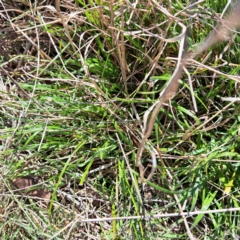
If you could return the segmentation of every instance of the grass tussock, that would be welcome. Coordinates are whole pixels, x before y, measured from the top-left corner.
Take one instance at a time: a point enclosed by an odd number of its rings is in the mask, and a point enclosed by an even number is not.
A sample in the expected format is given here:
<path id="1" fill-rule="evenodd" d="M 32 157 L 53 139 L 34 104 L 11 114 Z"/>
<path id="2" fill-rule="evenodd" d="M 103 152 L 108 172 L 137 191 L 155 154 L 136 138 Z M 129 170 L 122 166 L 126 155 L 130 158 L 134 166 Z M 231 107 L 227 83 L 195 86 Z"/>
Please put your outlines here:
<path id="1" fill-rule="evenodd" d="M 146 177 L 151 171 L 151 157 L 147 150 L 154 149 L 158 164 L 156 171 L 151 180 L 142 186 L 139 181 L 139 173 L 136 163 L 136 155 L 142 136 L 144 112 L 156 101 L 176 67 L 180 41 L 167 42 L 163 39 L 173 39 L 181 34 L 180 22 L 188 27 L 187 39 L 189 52 L 202 41 L 234 6 L 234 2 L 227 6 L 228 1 L 215 2 L 209 1 L 189 7 L 189 1 L 181 1 L 161 3 L 157 1 L 58 1 L 2 0 L 0 4 L 0 162 L 1 173 L 0 180 L 1 206 L 0 235 L 2 239 L 185 239 L 193 235 L 199 239 L 237 239 L 240 235 L 239 211 L 223 211 L 232 208 L 239 209 L 239 189 L 240 129 L 239 80 L 228 76 L 238 76 L 240 68 L 239 35 L 235 30 L 227 41 L 208 50 L 187 66 L 180 81 L 180 86 L 171 102 L 161 108 L 142 156 Z M 178 215 L 162 217 L 163 214 L 195 211 L 222 210 L 223 212 L 182 216 Z"/>

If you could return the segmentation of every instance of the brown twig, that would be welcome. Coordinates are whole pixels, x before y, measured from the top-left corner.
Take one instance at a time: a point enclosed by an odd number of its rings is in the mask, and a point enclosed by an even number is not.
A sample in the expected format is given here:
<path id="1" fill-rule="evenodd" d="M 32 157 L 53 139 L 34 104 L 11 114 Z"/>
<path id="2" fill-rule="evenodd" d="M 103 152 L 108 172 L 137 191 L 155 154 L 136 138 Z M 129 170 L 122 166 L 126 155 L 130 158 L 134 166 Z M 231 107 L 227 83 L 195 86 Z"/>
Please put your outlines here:
<path id="1" fill-rule="evenodd" d="M 178 65 L 169 82 L 165 89 L 162 92 L 158 101 L 151 106 L 146 112 L 144 118 L 144 123 L 143 136 L 137 152 L 136 162 L 139 168 L 140 173 L 141 181 L 144 182 L 144 168 L 141 161 L 142 154 L 146 141 L 149 137 L 151 133 L 157 116 L 162 106 L 169 101 L 170 101 L 178 89 L 179 84 L 178 80 L 181 78 L 183 69 L 189 61 L 205 51 L 214 45 L 219 42 L 225 41 L 230 35 L 233 29 L 239 26 L 240 18 L 240 0 L 237 0 L 236 4 L 234 9 L 226 19 L 219 24 L 213 32 L 209 34 L 205 41 L 201 44 L 191 53 L 186 54 L 185 56 L 181 56 L 181 47 L 180 52 L 178 59 Z M 153 113 L 148 117 L 151 111 Z M 183 23 L 181 27 L 184 27 Z"/>

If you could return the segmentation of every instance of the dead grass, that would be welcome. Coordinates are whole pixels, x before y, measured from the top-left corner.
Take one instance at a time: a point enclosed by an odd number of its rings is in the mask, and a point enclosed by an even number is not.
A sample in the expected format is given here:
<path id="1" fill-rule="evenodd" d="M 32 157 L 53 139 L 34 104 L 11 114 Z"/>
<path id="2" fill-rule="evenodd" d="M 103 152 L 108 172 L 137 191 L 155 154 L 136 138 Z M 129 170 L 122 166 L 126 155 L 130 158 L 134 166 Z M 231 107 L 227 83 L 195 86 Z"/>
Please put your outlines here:
<path id="1" fill-rule="evenodd" d="M 190 8 L 184 1 L 163 5 L 155 1 L 142 2 L 94 1 L 6 1 L 2 0 L 0 5 L 0 152 L 1 181 L 0 234 L 2 239 L 164 239 L 168 238 L 183 239 L 189 238 L 236 239 L 240 235 L 238 210 L 239 204 L 238 171 L 240 142 L 239 137 L 239 104 L 235 100 L 239 99 L 239 47 L 239 35 L 234 31 L 226 44 L 219 44 L 205 52 L 186 66 L 174 98 L 160 109 L 141 156 L 145 176 L 150 176 L 152 165 L 151 159 L 156 157 L 158 164 L 150 182 L 141 184 L 136 162 L 137 152 L 147 124 L 143 122 L 144 113 L 155 103 L 176 69 L 182 31 L 180 23 L 192 27 L 187 39 L 190 51 L 202 42 L 223 16 L 225 3 L 217 4 L 202 1 Z M 174 215 L 180 211 L 193 213 L 201 210 L 206 213 L 183 217 Z M 23 193 L 20 186 L 12 186 L 20 180 L 31 180 Z M 50 199 L 40 194 L 42 190 L 51 194 Z"/>

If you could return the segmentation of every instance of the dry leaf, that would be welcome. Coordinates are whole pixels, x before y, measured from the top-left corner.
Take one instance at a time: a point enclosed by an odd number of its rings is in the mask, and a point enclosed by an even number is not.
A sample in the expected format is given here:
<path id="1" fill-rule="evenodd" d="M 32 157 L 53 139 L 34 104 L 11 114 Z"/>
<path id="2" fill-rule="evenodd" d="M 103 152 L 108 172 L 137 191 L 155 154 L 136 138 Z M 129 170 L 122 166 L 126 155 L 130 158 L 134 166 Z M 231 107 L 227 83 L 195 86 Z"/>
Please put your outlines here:
<path id="1" fill-rule="evenodd" d="M 16 191 L 22 195 L 31 196 L 40 198 L 44 199 L 46 203 L 48 203 L 51 197 L 51 193 L 46 189 L 41 189 L 43 188 L 31 190 L 31 187 L 39 183 L 39 180 L 33 177 L 29 176 L 25 176 L 25 177 L 18 178 L 13 182 L 11 183 L 13 187 L 17 190 L 19 191 Z"/>

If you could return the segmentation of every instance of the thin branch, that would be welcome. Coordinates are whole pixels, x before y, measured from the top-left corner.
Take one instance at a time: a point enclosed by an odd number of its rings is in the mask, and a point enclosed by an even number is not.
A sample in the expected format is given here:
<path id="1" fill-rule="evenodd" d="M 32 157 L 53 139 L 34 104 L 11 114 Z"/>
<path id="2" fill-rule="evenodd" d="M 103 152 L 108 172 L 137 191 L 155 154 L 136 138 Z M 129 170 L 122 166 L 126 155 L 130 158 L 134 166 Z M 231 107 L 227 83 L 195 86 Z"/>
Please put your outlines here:
<path id="1" fill-rule="evenodd" d="M 221 22 L 212 33 L 210 33 L 206 40 L 191 53 L 189 53 L 184 56 L 182 56 L 183 51 L 184 37 L 182 38 L 179 53 L 178 60 L 178 64 L 168 84 L 162 92 L 161 92 L 159 100 L 150 107 L 146 112 L 144 118 L 144 122 L 143 137 L 138 149 L 136 160 L 137 165 L 138 165 L 141 178 L 141 181 L 144 181 L 144 168 L 141 162 L 142 153 L 145 145 L 146 140 L 148 139 L 151 133 L 157 116 L 162 106 L 166 103 L 171 100 L 175 93 L 177 92 L 179 84 L 178 80 L 181 78 L 183 69 L 187 64 L 191 60 L 211 47 L 217 43 L 227 40 L 231 33 L 233 29 L 239 26 L 240 18 L 240 0 L 238 0 L 235 5 L 234 9 L 226 20 L 221 21 Z M 166 9 L 160 8 L 161 12 L 162 11 L 170 17 L 176 20 L 173 16 L 166 13 Z M 178 22 L 178 24 L 183 28 L 182 32 L 186 32 L 186 27 L 182 23 Z M 148 121 L 148 116 L 152 110 L 152 114 Z M 239 81 L 238 77 L 234 79 Z M 153 3 L 157 4 L 154 0 Z M 158 7 L 161 5 L 157 5 Z"/>
<path id="2" fill-rule="evenodd" d="M 230 212 L 240 211 L 240 207 L 236 208 L 220 209 L 212 210 L 200 211 L 190 212 L 174 213 L 158 214 L 150 216 L 152 218 L 150 219 L 155 219 L 171 217 L 178 217 L 183 216 L 188 217 L 201 214 L 210 214 L 227 212 L 231 213 Z M 80 222 L 100 222 L 105 221 L 124 220 L 129 220 L 144 219 L 144 218 L 143 214 L 142 216 L 134 216 L 122 217 L 104 218 L 86 219 L 81 219 Z"/>

